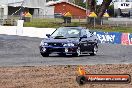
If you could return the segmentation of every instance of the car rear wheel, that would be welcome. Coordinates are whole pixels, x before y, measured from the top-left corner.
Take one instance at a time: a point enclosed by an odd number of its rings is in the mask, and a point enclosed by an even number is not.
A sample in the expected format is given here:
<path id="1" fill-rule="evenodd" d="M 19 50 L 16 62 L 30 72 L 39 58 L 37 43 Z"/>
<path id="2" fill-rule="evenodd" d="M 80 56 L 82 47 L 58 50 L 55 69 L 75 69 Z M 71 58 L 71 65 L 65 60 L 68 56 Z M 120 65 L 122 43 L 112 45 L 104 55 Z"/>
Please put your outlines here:
<path id="1" fill-rule="evenodd" d="M 92 53 L 90 53 L 91 56 L 95 56 L 96 55 L 98 50 L 98 46 L 96 45 L 95 44 L 92 50 Z"/>
<path id="2" fill-rule="evenodd" d="M 48 57 L 50 55 L 47 53 L 42 53 L 40 54 L 44 57 Z"/>

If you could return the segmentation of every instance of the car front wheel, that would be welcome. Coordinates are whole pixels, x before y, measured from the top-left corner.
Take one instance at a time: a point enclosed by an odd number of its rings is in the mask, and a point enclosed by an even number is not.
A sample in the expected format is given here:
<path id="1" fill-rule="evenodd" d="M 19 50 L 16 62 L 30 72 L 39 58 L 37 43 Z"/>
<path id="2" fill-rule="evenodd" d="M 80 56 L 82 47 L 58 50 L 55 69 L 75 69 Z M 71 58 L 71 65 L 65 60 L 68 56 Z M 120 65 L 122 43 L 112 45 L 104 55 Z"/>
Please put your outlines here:
<path id="1" fill-rule="evenodd" d="M 95 56 L 96 55 L 98 50 L 98 46 L 96 45 L 95 44 L 92 50 L 92 53 L 90 53 L 91 56 Z"/>
<path id="2" fill-rule="evenodd" d="M 48 57 L 50 55 L 47 53 L 42 53 L 40 54 L 44 57 Z"/>

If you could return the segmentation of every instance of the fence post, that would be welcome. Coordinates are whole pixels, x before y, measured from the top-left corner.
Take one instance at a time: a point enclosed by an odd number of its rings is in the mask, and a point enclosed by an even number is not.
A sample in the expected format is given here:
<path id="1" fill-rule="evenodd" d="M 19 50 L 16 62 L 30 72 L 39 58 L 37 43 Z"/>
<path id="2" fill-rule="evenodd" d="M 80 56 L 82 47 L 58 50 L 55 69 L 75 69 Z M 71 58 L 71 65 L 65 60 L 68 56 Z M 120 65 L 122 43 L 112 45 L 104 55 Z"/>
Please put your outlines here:
<path id="1" fill-rule="evenodd" d="M 119 25 L 116 21 L 116 25 L 118 28 Z"/>
<path id="2" fill-rule="evenodd" d="M 79 25 L 80 23 L 80 15 L 79 17 Z"/>
<path id="3" fill-rule="evenodd" d="M 127 26 L 127 21 L 126 23 L 126 28 Z"/>
<path id="4" fill-rule="evenodd" d="M 103 23 L 103 22 L 102 18 L 103 19 L 102 17 L 101 20 L 101 27 Z"/>
<path id="5" fill-rule="evenodd" d="M 56 19 L 57 18 L 53 17 L 55 23 L 57 23 Z"/>
<path id="6" fill-rule="evenodd" d="M 94 29 L 95 27 L 95 16 L 94 18 Z"/>
<path id="7" fill-rule="evenodd" d="M 110 27 L 110 22 L 108 22 L 108 23 Z"/>
<path id="8" fill-rule="evenodd" d="M 16 31 L 17 29 L 17 34 L 15 35 L 23 35 L 23 26 L 24 20 L 18 20 L 17 23 L 17 27 Z"/>

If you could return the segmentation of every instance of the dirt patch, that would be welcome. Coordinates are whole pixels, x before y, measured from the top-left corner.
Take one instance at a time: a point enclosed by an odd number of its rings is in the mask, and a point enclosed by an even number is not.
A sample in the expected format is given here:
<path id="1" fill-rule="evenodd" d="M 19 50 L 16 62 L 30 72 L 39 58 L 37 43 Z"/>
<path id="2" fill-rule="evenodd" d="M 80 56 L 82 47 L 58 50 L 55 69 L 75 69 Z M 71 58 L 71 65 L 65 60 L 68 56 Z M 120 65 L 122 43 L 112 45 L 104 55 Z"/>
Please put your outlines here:
<path id="1" fill-rule="evenodd" d="M 0 67 L 0 88 L 130 88 L 132 87 L 132 83 L 126 84 L 87 84 L 80 86 L 77 83 L 75 79 L 78 74 L 78 66 L 66 66 L 62 65 L 64 66 L 53 66 L 29 67 Z M 132 75 L 132 64 L 127 65 L 123 64 L 121 65 L 92 65 L 84 66 L 84 67 L 87 71 L 87 73 L 92 74 L 128 74 Z"/>

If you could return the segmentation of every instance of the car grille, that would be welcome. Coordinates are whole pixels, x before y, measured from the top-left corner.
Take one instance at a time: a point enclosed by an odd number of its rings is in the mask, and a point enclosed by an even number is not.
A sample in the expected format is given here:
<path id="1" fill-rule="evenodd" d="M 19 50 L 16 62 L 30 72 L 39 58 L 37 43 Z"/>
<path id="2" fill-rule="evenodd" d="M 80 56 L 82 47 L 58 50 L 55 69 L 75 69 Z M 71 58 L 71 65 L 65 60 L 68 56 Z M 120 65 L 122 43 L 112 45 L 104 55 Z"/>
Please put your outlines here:
<path id="1" fill-rule="evenodd" d="M 49 48 L 49 50 L 48 48 L 49 52 L 64 52 L 64 49 L 60 48 Z"/>
<path id="2" fill-rule="evenodd" d="M 61 43 L 48 43 L 49 46 L 61 47 L 64 45 Z"/>

